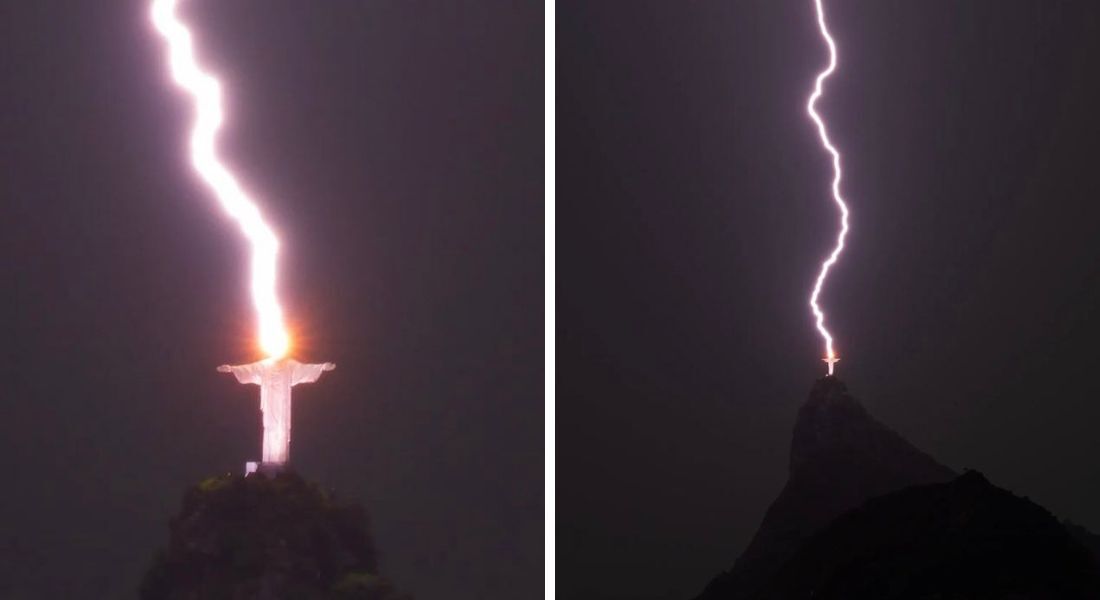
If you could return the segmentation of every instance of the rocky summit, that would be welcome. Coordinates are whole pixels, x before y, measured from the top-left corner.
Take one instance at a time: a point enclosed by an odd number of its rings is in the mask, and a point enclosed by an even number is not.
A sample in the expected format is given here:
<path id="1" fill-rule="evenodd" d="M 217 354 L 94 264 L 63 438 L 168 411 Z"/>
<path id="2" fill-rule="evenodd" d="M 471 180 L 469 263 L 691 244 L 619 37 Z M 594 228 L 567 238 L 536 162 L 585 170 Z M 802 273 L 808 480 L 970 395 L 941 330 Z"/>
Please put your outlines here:
<path id="1" fill-rule="evenodd" d="M 799 411 L 791 442 L 788 481 L 768 510 L 761 525 L 745 551 L 730 570 L 718 576 L 706 588 L 699 600 L 751 599 L 809 537 L 844 512 L 857 507 L 870 498 L 913 485 L 949 481 L 957 474 L 915 447 L 898 434 L 876 420 L 848 391 L 844 383 L 833 375 L 816 381 L 807 400 Z"/>
<path id="2" fill-rule="evenodd" d="M 169 545 L 157 554 L 141 585 L 142 600 L 177 600 L 207 598 L 275 600 L 305 598 L 359 600 L 404 600 L 378 572 L 377 557 L 368 529 L 365 511 L 360 505 L 336 500 L 330 492 L 292 472 L 282 472 L 270 477 L 258 472 L 249 476 L 228 475 L 205 480 L 185 491 L 181 512 L 171 520 Z"/>
<path id="3" fill-rule="evenodd" d="M 713 579 L 697 600 L 982 600 L 986 599 L 1069 600 L 1100 598 L 1099 538 L 1079 526 L 1060 522 L 1041 506 L 995 486 L 974 470 L 958 475 L 873 418 L 838 379 L 830 376 L 816 381 L 807 400 L 798 413 L 791 444 L 788 481 L 768 510 L 754 538 L 730 570 Z"/>

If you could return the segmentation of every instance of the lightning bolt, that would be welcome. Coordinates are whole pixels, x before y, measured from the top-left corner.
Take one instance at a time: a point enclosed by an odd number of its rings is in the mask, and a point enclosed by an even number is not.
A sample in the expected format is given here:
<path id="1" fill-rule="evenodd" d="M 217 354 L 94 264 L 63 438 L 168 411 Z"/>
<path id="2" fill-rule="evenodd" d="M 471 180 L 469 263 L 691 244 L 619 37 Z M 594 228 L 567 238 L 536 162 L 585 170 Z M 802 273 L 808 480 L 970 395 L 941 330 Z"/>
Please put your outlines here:
<path id="1" fill-rule="evenodd" d="M 849 230 L 849 210 L 839 190 L 842 176 L 840 154 L 830 141 L 824 122 L 815 109 L 815 104 L 822 95 L 824 82 L 837 68 L 837 58 L 836 45 L 827 28 L 822 0 L 814 0 L 820 32 L 828 47 L 830 56 L 828 67 L 817 75 L 813 91 L 809 98 L 806 111 L 817 126 L 822 144 L 832 157 L 834 176 L 832 183 L 832 197 L 840 212 L 840 229 L 834 249 L 822 265 L 814 285 L 809 301 L 810 306 L 815 318 L 816 328 L 824 339 L 826 348 L 826 356 L 825 360 L 828 364 L 828 374 L 833 375 L 834 366 L 838 359 L 833 344 L 833 337 L 825 326 L 825 315 L 818 303 L 819 296 L 831 268 L 837 261 L 845 246 L 845 239 Z"/>
<path id="2" fill-rule="evenodd" d="M 191 33 L 174 13 L 179 0 L 152 0 L 151 17 L 154 27 L 168 44 L 170 69 L 174 82 L 192 97 L 195 115 L 190 138 L 191 161 L 200 178 L 209 186 L 227 213 L 236 220 L 251 246 L 251 297 L 257 314 L 259 345 L 270 359 L 284 356 L 289 348 L 289 339 L 276 291 L 276 266 L 279 241 L 269 225 L 265 222 L 257 205 L 243 189 L 233 174 L 220 160 L 216 151 L 216 136 L 224 120 L 220 83 L 217 78 L 202 70 L 195 60 Z"/>

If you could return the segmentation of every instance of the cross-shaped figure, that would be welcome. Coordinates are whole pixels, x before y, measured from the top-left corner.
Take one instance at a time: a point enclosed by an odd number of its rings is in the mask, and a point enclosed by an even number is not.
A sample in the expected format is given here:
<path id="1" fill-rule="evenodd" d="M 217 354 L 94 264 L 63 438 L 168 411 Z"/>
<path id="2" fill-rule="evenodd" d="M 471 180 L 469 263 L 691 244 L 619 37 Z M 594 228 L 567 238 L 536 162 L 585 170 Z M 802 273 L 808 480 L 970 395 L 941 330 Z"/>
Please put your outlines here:
<path id="1" fill-rule="evenodd" d="M 261 385 L 261 407 L 264 428 L 262 462 L 267 465 L 282 466 L 288 461 L 291 424 L 291 387 L 301 383 L 310 383 L 316 381 L 322 373 L 335 369 L 334 363 L 304 364 L 289 358 L 274 359 L 270 358 L 249 364 L 236 366 L 224 365 L 218 367 L 218 372 L 233 373 L 240 383 Z"/>

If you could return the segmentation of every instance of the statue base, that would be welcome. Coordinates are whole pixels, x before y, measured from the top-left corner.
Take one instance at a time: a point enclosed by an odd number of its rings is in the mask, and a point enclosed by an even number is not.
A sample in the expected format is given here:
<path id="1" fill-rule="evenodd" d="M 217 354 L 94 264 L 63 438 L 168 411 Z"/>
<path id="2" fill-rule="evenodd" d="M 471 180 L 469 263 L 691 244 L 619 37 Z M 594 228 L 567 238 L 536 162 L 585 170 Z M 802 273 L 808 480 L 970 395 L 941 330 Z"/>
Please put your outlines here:
<path id="1" fill-rule="evenodd" d="M 262 462 L 248 461 L 245 466 L 245 477 L 254 473 L 260 473 L 268 477 L 272 477 L 286 470 L 286 463 L 266 462 Z"/>

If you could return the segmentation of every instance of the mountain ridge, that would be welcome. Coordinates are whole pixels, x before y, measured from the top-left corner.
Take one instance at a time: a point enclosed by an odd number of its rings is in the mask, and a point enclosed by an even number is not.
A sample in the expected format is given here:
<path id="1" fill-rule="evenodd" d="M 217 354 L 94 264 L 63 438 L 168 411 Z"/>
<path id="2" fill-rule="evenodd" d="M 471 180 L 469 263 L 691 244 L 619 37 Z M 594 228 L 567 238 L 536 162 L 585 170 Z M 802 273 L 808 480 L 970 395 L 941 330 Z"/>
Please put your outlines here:
<path id="1" fill-rule="evenodd" d="M 1019 600 L 1082 600 L 1100 597 L 1100 537 L 1073 523 L 1059 520 L 1044 507 L 992 484 L 980 472 L 969 470 L 960 475 L 919 449 L 873 417 L 836 377 L 817 379 L 799 413 L 792 433 L 788 480 L 767 511 L 756 534 L 733 566 L 713 579 L 695 600 L 984 600 L 993 598 Z"/>
<path id="2" fill-rule="evenodd" d="M 993 485 L 979 471 L 969 471 L 949 482 L 913 486 L 870 499 L 860 507 L 846 512 L 807 540 L 755 596 L 755 600 L 789 600 L 805 598 L 820 600 L 998 599 L 1031 600 L 1088 600 L 1100 597 L 1100 574 L 1094 554 L 1044 507 Z"/>
<path id="3" fill-rule="evenodd" d="M 917 448 L 891 429 L 878 421 L 849 393 L 846 385 L 833 375 L 815 381 L 806 401 L 799 410 L 792 436 L 787 483 L 767 510 L 759 529 L 732 568 L 712 580 L 696 600 L 737 600 L 751 597 L 812 534 L 846 511 L 855 508 L 868 499 L 912 485 L 949 481 L 957 474 Z"/>

